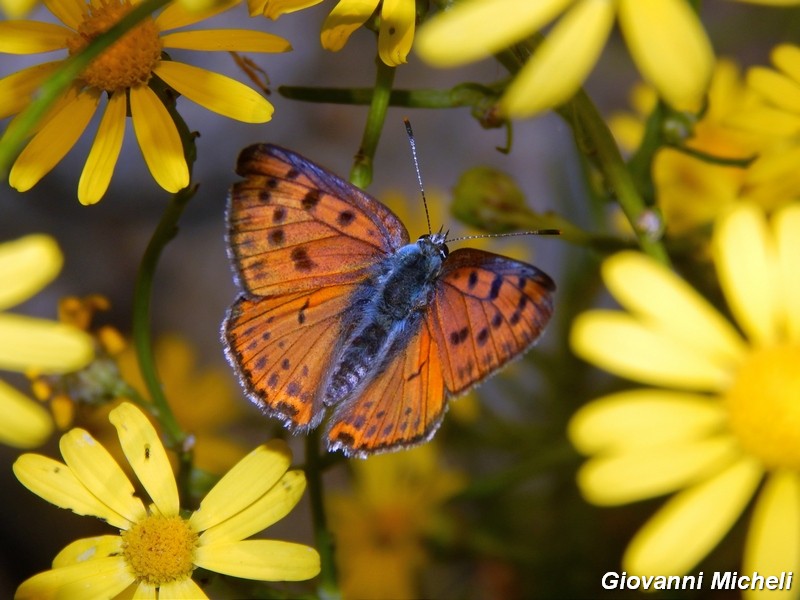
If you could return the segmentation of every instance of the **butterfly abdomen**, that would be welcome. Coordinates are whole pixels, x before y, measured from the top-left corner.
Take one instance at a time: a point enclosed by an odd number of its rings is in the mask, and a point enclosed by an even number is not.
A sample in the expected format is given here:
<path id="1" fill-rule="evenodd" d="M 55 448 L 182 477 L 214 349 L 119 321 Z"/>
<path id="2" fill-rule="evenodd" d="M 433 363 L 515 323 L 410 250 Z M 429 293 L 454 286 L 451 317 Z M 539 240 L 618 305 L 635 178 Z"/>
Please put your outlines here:
<path id="1" fill-rule="evenodd" d="M 386 363 L 391 357 L 393 348 L 402 347 L 418 330 L 422 320 L 422 312 L 432 297 L 434 283 L 441 269 L 442 257 L 415 243 L 401 248 L 397 253 L 387 258 L 377 267 L 375 277 L 371 278 L 356 295 L 359 299 L 355 304 L 358 314 L 354 314 L 353 319 L 358 319 L 358 323 L 344 343 L 340 357 L 331 377 L 324 399 L 326 405 L 337 404 L 352 394 L 369 380 L 383 372 Z"/>

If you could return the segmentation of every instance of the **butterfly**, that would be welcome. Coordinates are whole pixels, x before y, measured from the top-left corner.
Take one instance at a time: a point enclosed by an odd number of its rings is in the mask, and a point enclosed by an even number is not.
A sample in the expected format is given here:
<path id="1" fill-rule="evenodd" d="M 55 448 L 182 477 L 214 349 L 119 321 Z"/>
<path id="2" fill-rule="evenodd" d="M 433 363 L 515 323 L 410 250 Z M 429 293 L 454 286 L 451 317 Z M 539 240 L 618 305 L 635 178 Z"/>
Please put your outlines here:
<path id="1" fill-rule="evenodd" d="M 477 249 L 463 248 L 449 253 L 444 233 L 426 234 L 411 243 L 406 228 L 388 207 L 334 174 L 291 151 L 269 144 L 256 144 L 241 151 L 236 172 L 245 178 L 232 186 L 227 212 L 228 248 L 241 294 L 228 311 L 221 331 L 226 354 L 248 395 L 268 416 L 279 418 L 294 432 L 307 432 L 328 416 L 326 437 L 327 449 L 358 457 L 408 447 L 431 439 L 441 422 L 449 399 L 470 389 L 535 344 L 552 314 L 555 285 L 550 277 L 532 265 Z"/>

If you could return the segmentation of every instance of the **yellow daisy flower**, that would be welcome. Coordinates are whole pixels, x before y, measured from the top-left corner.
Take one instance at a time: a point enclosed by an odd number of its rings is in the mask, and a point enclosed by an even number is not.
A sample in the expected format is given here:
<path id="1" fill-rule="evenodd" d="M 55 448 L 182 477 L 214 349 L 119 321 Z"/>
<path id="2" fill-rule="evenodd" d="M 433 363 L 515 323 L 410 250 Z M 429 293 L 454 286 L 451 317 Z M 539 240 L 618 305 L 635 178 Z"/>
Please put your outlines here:
<path id="1" fill-rule="evenodd" d="M 433 18 L 421 28 L 416 46 L 420 56 L 433 66 L 452 67 L 487 57 L 524 39 L 554 20 L 559 14 L 563 15 L 510 84 L 500 102 L 501 109 L 510 117 L 530 116 L 568 101 L 578 90 L 595 64 L 612 29 L 616 17 L 634 61 L 646 80 L 651 83 L 668 103 L 681 110 L 698 110 L 711 75 L 714 58 L 712 49 L 699 19 L 685 0 L 539 0 L 468 0 Z"/>
<path id="2" fill-rule="evenodd" d="M 437 507 L 464 487 L 464 479 L 460 474 L 442 469 L 440 456 L 434 444 L 427 444 L 404 452 L 380 455 L 351 463 L 354 475 L 354 489 L 348 493 L 331 493 L 328 498 L 329 521 L 335 537 L 344 598 L 390 599 L 419 597 L 418 576 L 427 556 L 422 539 L 436 528 Z"/>
<path id="3" fill-rule="evenodd" d="M 78 370 L 90 362 L 93 356 L 93 343 L 90 336 L 74 327 L 51 321 L 4 312 L 0 313 L 0 369 L 21 372 L 60 373 Z M 48 236 L 35 234 L 0 244 L 0 312 L 16 305 L 30 298 L 56 277 L 62 266 L 63 258 L 55 240 Z M 53 429 L 52 419 L 44 408 L 0 379 L 0 412 L 4 416 L 0 421 L 0 443 L 22 448 L 38 446 L 48 438 Z"/>
<path id="4" fill-rule="evenodd" d="M 153 177 L 162 188 L 173 193 L 189 185 L 189 173 L 179 132 L 165 105 L 149 85 L 155 77 L 187 98 L 214 112 L 243 122 L 258 123 L 269 121 L 273 111 L 271 104 L 252 88 L 225 76 L 166 58 L 161 50 L 178 49 L 209 51 L 284 52 L 291 49 L 288 41 L 273 35 L 255 31 L 228 29 L 164 32 L 193 24 L 229 8 L 230 2 L 203 13 L 191 12 L 174 2 L 155 16 L 146 18 L 91 63 L 53 107 L 14 164 L 9 176 L 9 183 L 19 191 L 29 190 L 64 157 L 87 127 L 104 96 L 108 98 L 97 132 L 78 185 L 78 197 L 82 204 L 92 204 L 100 200 L 107 189 L 121 149 L 127 113 L 131 115 L 134 131 L 146 163 Z M 110 28 L 131 10 L 135 0 L 102 0 L 88 4 L 82 0 L 49 0 L 46 5 L 64 25 L 29 21 L 0 22 L 0 53 L 29 54 L 66 50 L 70 56 L 82 50 L 96 37 Z M 0 118 L 19 113 L 27 106 L 38 89 L 59 67 L 63 61 L 55 60 L 30 67 L 0 79 Z"/>
<path id="5" fill-rule="evenodd" d="M 378 39 L 378 49 L 381 60 L 388 66 L 396 66 L 405 63 L 413 42 L 416 16 L 416 5 L 414 0 L 340 0 L 323 23 L 321 34 L 321 43 L 324 48 L 331 51 L 337 51 L 342 49 L 353 32 L 364 24 L 378 9 L 380 12 Z M 247 0 L 251 16 L 262 14 L 273 20 L 284 14 L 298 11 L 318 4 L 323 0 Z"/>
<path id="6" fill-rule="evenodd" d="M 14 464 L 15 475 L 26 487 L 49 502 L 79 514 L 95 516 L 120 529 L 120 533 L 78 540 L 65 547 L 53 560 L 53 568 L 27 579 L 17 590 L 16 598 L 87 597 L 114 597 L 120 594 L 140 598 L 203 598 L 207 597 L 191 576 L 197 567 L 239 578 L 273 581 L 298 581 L 314 577 L 320 570 L 319 555 L 309 546 L 281 541 L 245 539 L 284 517 L 298 502 L 306 485 L 302 471 L 288 471 L 292 454 L 280 440 L 259 446 L 228 472 L 205 497 L 198 509 L 185 519 L 181 514 L 177 486 L 164 448 L 152 424 L 136 406 L 125 402 L 109 413 L 126 456 L 152 503 L 149 507 L 135 494 L 133 485 L 105 448 L 83 429 L 73 429 L 61 438 L 60 449 L 66 463 L 36 454 L 24 454 Z"/>
<path id="7" fill-rule="evenodd" d="M 587 500 L 600 505 L 615 505 L 675 493 L 632 539 L 623 557 L 623 568 L 629 573 L 649 575 L 684 574 L 698 564 L 723 538 L 755 496 L 755 503 L 745 544 L 742 572 L 776 573 L 800 570 L 800 375 L 800 204 L 795 203 L 777 211 L 769 222 L 757 204 L 741 203 L 717 222 L 712 241 L 716 269 L 728 306 L 744 336 L 683 280 L 641 253 L 625 252 L 609 258 L 602 266 L 603 279 L 613 295 L 630 313 L 597 309 L 577 317 L 570 338 L 577 355 L 615 374 L 656 386 L 620 392 L 595 400 L 575 413 L 568 432 L 577 449 L 592 456 L 579 471 L 578 482 Z"/>

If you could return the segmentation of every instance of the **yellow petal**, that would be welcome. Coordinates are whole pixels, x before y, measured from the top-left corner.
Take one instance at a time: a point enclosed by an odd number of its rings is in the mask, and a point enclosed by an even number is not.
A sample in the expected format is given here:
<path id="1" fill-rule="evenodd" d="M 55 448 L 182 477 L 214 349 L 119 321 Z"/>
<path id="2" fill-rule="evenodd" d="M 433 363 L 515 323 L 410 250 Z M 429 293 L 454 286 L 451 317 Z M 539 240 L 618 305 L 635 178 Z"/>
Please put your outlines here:
<path id="1" fill-rule="evenodd" d="M 204 599 L 208 597 L 199 585 L 192 580 L 191 577 L 160 584 L 157 597 L 161 598 L 175 600 L 197 600 Z"/>
<path id="2" fill-rule="evenodd" d="M 789 44 L 781 44 L 774 47 L 771 53 L 771 59 L 774 65 L 798 83 L 800 83 L 800 47 Z M 800 1 L 794 0 L 799 5 Z"/>
<path id="3" fill-rule="evenodd" d="M 76 31 L 84 19 L 84 11 L 85 3 L 77 0 L 41 0 L 50 12 L 54 14 L 63 24 Z"/>
<path id="4" fill-rule="evenodd" d="M 305 489 L 305 477 L 302 471 L 288 471 L 276 485 L 252 504 L 226 520 L 205 530 L 201 535 L 199 543 L 203 545 L 237 541 L 242 540 L 261 531 L 280 520 L 290 512 L 299 501 Z"/>
<path id="5" fill-rule="evenodd" d="M 93 116 L 99 100 L 99 92 L 92 90 L 85 90 L 72 97 L 58 109 L 25 147 L 15 162 L 9 175 L 9 184 L 19 191 L 24 192 L 31 188 L 62 159 L 67 152 L 73 147 Z M 70 93 L 74 94 L 74 87 Z"/>
<path id="6" fill-rule="evenodd" d="M 134 488 L 125 473 L 107 450 L 85 430 L 76 427 L 63 435 L 60 441 L 60 449 L 66 463 L 72 472 L 85 487 L 101 501 L 131 522 L 137 522 L 146 516 L 144 504 L 135 495 Z"/>
<path id="7" fill-rule="evenodd" d="M 714 548 L 734 524 L 752 497 L 763 475 L 763 469 L 756 460 L 743 459 L 707 481 L 680 493 L 670 500 L 643 526 L 630 543 L 623 557 L 623 568 L 629 573 L 639 575 L 657 575 L 662 574 L 681 575 L 689 571 Z"/>
<path id="8" fill-rule="evenodd" d="M 766 344 L 774 343 L 778 336 L 778 283 L 777 262 L 763 211 L 754 205 L 740 202 L 730 213 L 720 218 L 715 227 L 712 241 L 717 274 L 727 302 L 736 320 L 751 340 L 757 343 Z"/>
<path id="9" fill-rule="evenodd" d="M 122 538 L 118 535 L 105 535 L 80 539 L 71 543 L 60 551 L 53 560 L 52 565 L 53 568 L 59 568 L 87 561 L 112 556 L 121 552 L 122 548 Z"/>
<path id="10" fill-rule="evenodd" d="M 53 430 L 53 421 L 48 412 L 39 404 L 24 395 L 0 379 L 0 414 L 4 415 L 0 423 L 0 443 L 18 448 L 32 448 L 43 444 L 49 437 Z"/>
<path id="11" fill-rule="evenodd" d="M 254 16 L 258 14 L 262 14 L 267 17 L 274 20 L 282 15 L 305 9 L 319 4 L 323 0 L 259 0 L 248 0 L 250 16 Z"/>
<path id="12" fill-rule="evenodd" d="M 500 103 L 501 109 L 510 117 L 526 117 L 568 101 L 578 90 L 596 62 L 612 28 L 614 13 L 614 4 L 605 0 L 583 0 L 562 17 L 508 87 Z"/>
<path id="13" fill-rule="evenodd" d="M 22 454 L 13 465 L 14 474 L 24 486 L 47 501 L 61 508 L 68 509 L 78 514 L 95 516 L 120 529 L 128 529 L 130 522 L 102 502 L 84 486 L 66 465 L 47 457 L 35 454 Z"/>
<path id="14" fill-rule="evenodd" d="M 648 327 L 629 315 L 617 311 L 593 310 L 578 316 L 574 321 L 570 339 L 571 346 L 578 356 L 610 372 L 636 381 L 673 388 L 703 391 L 716 391 L 725 389 L 730 384 L 731 372 L 707 356 Z"/>
<path id="15" fill-rule="evenodd" d="M 780 296 L 782 302 L 782 312 L 788 339 L 795 344 L 800 343 L 800 287 L 800 205 L 794 203 L 781 210 L 773 216 L 773 222 L 778 256 L 780 285 L 782 289 Z"/>
<path id="16" fill-rule="evenodd" d="M 309 579 L 317 575 L 320 570 L 320 557 L 315 549 L 300 544 L 269 540 L 248 540 L 237 542 L 199 546 L 196 550 L 195 565 L 219 573 L 241 578 L 268 581 L 299 581 Z"/>
<path id="17" fill-rule="evenodd" d="M 19 54 L 32 54 L 57 50 L 66 48 L 66 40 L 74 33 L 68 29 L 57 24 L 33 21 L 7 21 L 0 23 L 0 53 Z"/>
<path id="18" fill-rule="evenodd" d="M 373 13 L 377 5 L 378 0 L 341 0 L 323 22 L 321 34 L 321 43 L 324 48 L 331 51 L 338 51 L 344 46 L 352 32 L 362 25 Z"/>
<path id="19" fill-rule="evenodd" d="M 256 91 L 245 85 L 228 77 L 200 68 L 172 61 L 160 61 L 154 72 L 170 86 L 194 102 L 210 110 L 231 118 L 248 123 L 262 123 L 270 120 L 273 112 L 273 106 Z"/>
<path id="20" fill-rule="evenodd" d="M 714 54 L 701 22 L 691 6 L 683 0 L 620 0 L 618 4 L 620 25 L 633 58 L 646 80 L 652 83 L 662 97 L 672 106 L 681 110 L 699 110 L 711 78 L 714 62 Z"/>
<path id="21" fill-rule="evenodd" d="M 29 370 L 47 374 L 76 371 L 87 365 L 94 358 L 94 343 L 90 335 L 75 327 L 57 322 L 7 313 L 0 315 L 0 339 L 4 340 L 0 347 L 0 368 L 23 372 Z"/>
<path id="22" fill-rule="evenodd" d="M 0 310 L 14 306 L 30 298 L 55 278 L 63 266 L 63 257 L 57 243 L 52 237 L 42 234 L 31 234 L 12 241 L 0 243 Z"/>
<path id="23" fill-rule="evenodd" d="M 0 79 L 0 119 L 20 112 L 31 102 L 33 95 L 44 81 L 61 65 L 63 61 L 55 61 L 36 65 L 26 68 Z"/>
<path id="24" fill-rule="evenodd" d="M 757 572 L 764 575 L 778 575 L 782 572 L 800 572 L 800 480 L 795 472 L 781 471 L 769 476 L 755 504 L 745 546 L 742 571 L 746 573 Z M 796 598 L 796 592 L 789 590 L 754 590 L 744 594 L 746 598 Z"/>
<path id="25" fill-rule="evenodd" d="M 170 114 L 153 91 L 147 85 L 130 88 L 130 107 L 135 133 L 146 163 L 156 182 L 168 192 L 175 193 L 189 185 L 190 176 L 179 134 Z"/>
<path id="26" fill-rule="evenodd" d="M 164 35 L 161 39 L 164 47 L 182 49 L 208 51 L 265 52 L 281 53 L 291 51 L 291 45 L 288 41 L 281 37 L 264 32 L 240 29 L 218 29 L 214 30 L 182 31 Z"/>
<path id="27" fill-rule="evenodd" d="M 183 2 L 170 3 L 155 19 L 155 23 L 159 30 L 162 31 L 183 27 L 203 21 L 213 16 L 221 13 L 239 4 L 239 0 L 226 0 L 220 3 L 215 2 L 206 10 L 195 11 L 189 9 Z"/>
<path id="28" fill-rule="evenodd" d="M 222 477 L 202 501 L 198 509 L 190 516 L 190 522 L 196 531 L 203 531 L 222 522 L 250 506 L 278 482 L 288 469 L 291 462 L 291 453 L 287 445 L 282 440 L 274 440 L 258 447 L 247 455 Z"/>
<path id="29" fill-rule="evenodd" d="M 131 600 L 158 600 L 159 596 L 159 587 L 141 580 L 135 587 Z M 203 596 L 198 596 L 198 598 L 203 598 Z"/>
<path id="30" fill-rule="evenodd" d="M 40 573 L 24 581 L 16 591 L 15 599 L 38 600 L 53 598 L 113 598 L 134 582 L 134 576 L 129 570 L 122 556 L 115 556 L 80 563 Z"/>
<path id="31" fill-rule="evenodd" d="M 782 73 L 763 67 L 752 67 L 747 74 L 747 85 L 760 94 L 770 103 L 783 110 L 794 112 L 800 112 L 800 86 L 797 81 L 791 79 Z"/>
<path id="32" fill-rule="evenodd" d="M 634 252 L 622 252 L 606 260 L 602 267 L 603 279 L 613 296 L 626 308 L 673 339 L 707 355 L 717 363 L 732 367 L 737 366 L 747 349 L 745 342 L 729 322 L 688 284 L 682 279 L 642 253 Z"/>
<path id="33" fill-rule="evenodd" d="M 79 201 L 84 205 L 90 205 L 99 201 L 107 190 L 117 161 L 121 150 L 125 128 L 127 108 L 127 101 L 125 92 L 111 94 L 101 121 L 94 141 L 79 181 L 78 190 Z"/>
<path id="34" fill-rule="evenodd" d="M 177 515 L 179 510 L 179 500 L 177 486 L 170 463 L 165 450 L 154 427 L 140 409 L 128 402 L 123 402 L 109 413 L 109 420 L 116 428 L 123 451 L 137 477 L 161 514 L 167 516 Z"/>
<path id="35" fill-rule="evenodd" d="M 654 389 L 639 389 L 608 395 L 593 401 L 578 410 L 571 419 L 568 428 L 569 438 L 579 451 L 585 454 L 632 451 L 650 446 L 660 446 L 702 438 L 717 430 L 726 422 L 727 414 L 720 402 L 701 395 Z"/>
<path id="36" fill-rule="evenodd" d="M 456 4 L 453 8 L 434 17 L 421 28 L 417 38 L 416 49 L 422 59 L 434 66 L 441 67 L 453 67 L 486 57 L 517 42 L 548 23 L 575 0 L 503 0 L 499 2 L 474 0 Z"/>
<path id="37" fill-rule="evenodd" d="M 416 6 L 414 0 L 383 0 L 381 7 L 381 17 L 378 42 L 379 56 L 384 63 L 390 66 L 397 66 L 407 62 L 406 58 L 411 48 L 414 36 L 416 12 Z"/>
<path id="38" fill-rule="evenodd" d="M 734 462 L 741 452 L 736 439 L 730 435 L 706 440 L 686 442 L 638 449 L 634 452 L 606 455 L 588 460 L 579 471 L 577 479 L 580 489 L 589 502 L 600 505 L 618 505 L 666 494 L 706 479 Z"/>

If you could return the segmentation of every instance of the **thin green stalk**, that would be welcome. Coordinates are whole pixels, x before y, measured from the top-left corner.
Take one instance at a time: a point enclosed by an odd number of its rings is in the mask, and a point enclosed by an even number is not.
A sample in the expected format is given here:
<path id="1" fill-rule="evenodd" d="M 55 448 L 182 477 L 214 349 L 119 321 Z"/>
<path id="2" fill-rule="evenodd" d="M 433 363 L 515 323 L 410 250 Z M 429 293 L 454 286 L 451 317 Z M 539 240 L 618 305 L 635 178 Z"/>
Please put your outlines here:
<path id="1" fill-rule="evenodd" d="M 63 61 L 62 65 L 43 84 L 38 94 L 23 112 L 16 118 L 3 135 L 0 145 L 0 173 L 5 177 L 24 143 L 33 134 L 34 129 L 54 103 L 67 89 L 87 66 L 90 62 L 143 19 L 167 4 L 171 0 L 144 0 L 141 4 L 135 5 L 131 11 L 117 23 L 92 41 L 85 49 Z"/>
<path id="2" fill-rule="evenodd" d="M 323 600 L 337 600 L 341 597 L 336 570 L 333 537 L 328 527 L 324 503 L 324 495 L 322 477 L 324 471 L 323 460 L 319 453 L 320 429 L 319 427 L 307 433 L 305 446 L 306 452 L 306 471 L 316 546 L 320 555 L 321 563 L 319 594 Z"/>
<path id="3" fill-rule="evenodd" d="M 665 248 L 660 239 L 660 233 L 654 234 L 644 226 L 648 214 L 653 214 L 653 209 L 646 205 L 626 165 L 610 130 L 597 109 L 586 93 L 580 90 L 560 112 L 570 114 L 574 120 L 567 118 L 577 130 L 576 135 L 584 134 L 588 140 L 595 155 L 595 159 L 602 171 L 608 184 L 614 192 L 615 197 L 635 232 L 640 248 L 651 257 L 665 265 L 669 265 L 670 261 Z"/>
<path id="4" fill-rule="evenodd" d="M 386 117 L 396 68 L 384 64 L 378 57 L 376 61 L 377 67 L 376 80 L 362 141 L 350 174 L 350 181 L 359 188 L 365 188 L 372 182 L 373 163 L 374 157 Z"/>
<path id="5" fill-rule="evenodd" d="M 187 436 L 178 423 L 163 392 L 158 376 L 152 349 L 151 324 L 151 304 L 153 280 L 157 264 L 164 247 L 177 233 L 177 223 L 186 205 L 196 191 L 196 187 L 187 187 L 172 196 L 152 237 L 145 251 L 137 274 L 134 294 L 132 331 L 140 370 L 152 401 L 152 410 L 162 426 L 169 446 L 183 455 L 182 448 Z"/>

